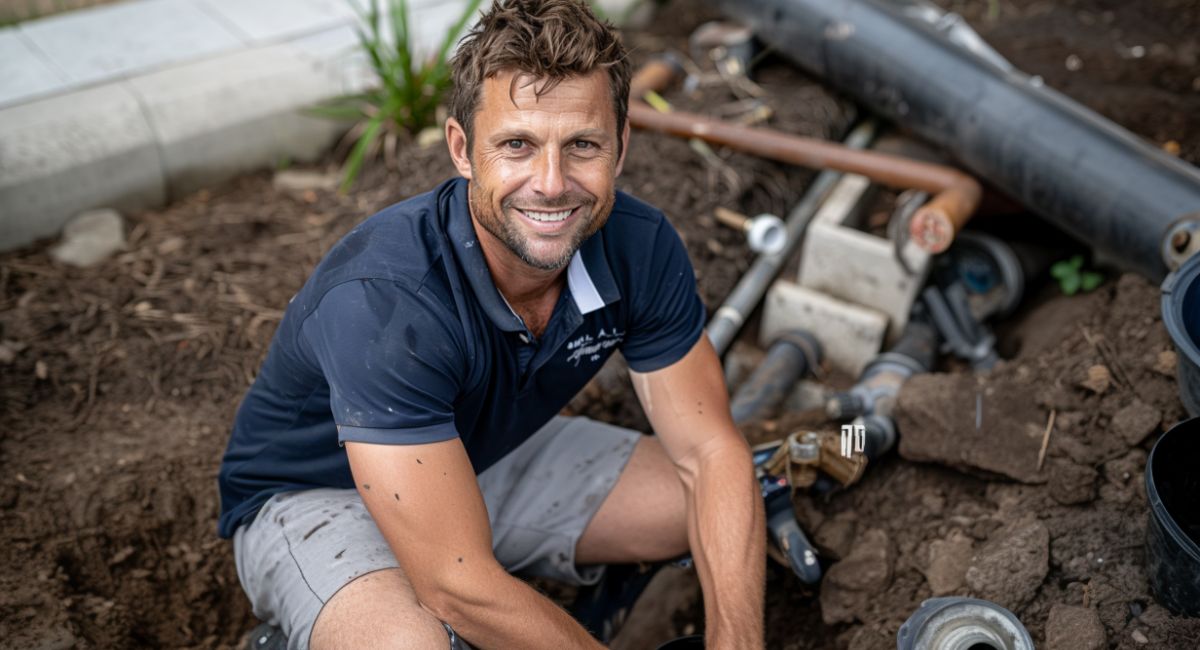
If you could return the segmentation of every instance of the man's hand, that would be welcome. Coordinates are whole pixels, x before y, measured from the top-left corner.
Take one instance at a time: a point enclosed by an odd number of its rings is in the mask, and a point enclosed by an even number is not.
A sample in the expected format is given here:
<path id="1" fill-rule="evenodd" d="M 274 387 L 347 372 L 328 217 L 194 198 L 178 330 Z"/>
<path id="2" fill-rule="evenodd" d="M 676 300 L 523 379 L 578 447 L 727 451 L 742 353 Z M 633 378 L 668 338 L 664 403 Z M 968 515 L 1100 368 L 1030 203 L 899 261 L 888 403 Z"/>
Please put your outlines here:
<path id="1" fill-rule="evenodd" d="M 763 612 L 765 557 L 765 518 L 760 490 L 754 477 L 750 449 L 732 422 L 720 362 L 706 335 L 702 338 L 683 359 L 664 369 L 648 373 L 631 373 L 638 396 L 654 429 L 679 472 L 687 494 L 688 536 L 704 594 L 707 642 L 709 648 L 763 648 Z"/>
<path id="2" fill-rule="evenodd" d="M 488 515 L 471 464 L 460 439 L 421 445 L 384 445 L 349 442 L 345 446 L 357 487 L 371 514 L 408 577 L 421 604 L 475 647 L 524 648 L 586 648 L 599 646 L 582 627 L 556 605 L 519 580 L 510 576 L 494 557 Z"/>

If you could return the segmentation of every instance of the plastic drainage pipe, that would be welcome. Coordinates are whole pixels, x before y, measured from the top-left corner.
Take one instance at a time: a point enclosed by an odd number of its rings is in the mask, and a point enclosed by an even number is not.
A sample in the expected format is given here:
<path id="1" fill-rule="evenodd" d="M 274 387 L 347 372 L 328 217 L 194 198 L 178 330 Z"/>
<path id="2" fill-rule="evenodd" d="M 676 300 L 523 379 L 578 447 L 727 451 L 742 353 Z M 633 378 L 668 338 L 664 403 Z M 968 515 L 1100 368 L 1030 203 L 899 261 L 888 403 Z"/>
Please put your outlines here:
<path id="1" fill-rule="evenodd" d="M 771 345 L 765 358 L 735 393 L 730 405 L 733 422 L 742 424 L 770 417 L 800 378 L 820 364 L 821 348 L 817 340 L 809 333 L 802 330 L 789 330 L 780 335 Z"/>
<path id="2" fill-rule="evenodd" d="M 700 140 L 781 162 L 816 169 L 831 169 L 863 175 L 879 183 L 898 189 L 915 189 L 927 192 L 934 197 L 915 212 L 910 225 L 913 241 L 930 253 L 939 253 L 948 248 L 957 232 L 973 214 L 980 201 L 981 187 L 973 178 L 954 168 L 876 152 L 862 151 L 836 143 L 794 135 L 770 129 L 744 126 L 680 111 L 660 112 L 639 99 L 648 91 L 660 90 L 670 83 L 677 71 L 669 60 L 657 59 L 644 65 L 631 82 L 629 121 L 632 126 Z"/>
<path id="3" fill-rule="evenodd" d="M 947 16 L 924 2 L 864 0 L 712 0 L 722 11 L 752 28 L 761 39 L 788 58 L 874 110 L 952 152 L 971 171 L 995 184 L 1036 212 L 1120 264 L 1158 282 L 1200 246 L 1200 170 L 1156 148 L 1013 67 L 975 40 L 961 38 L 968 29 L 961 23 L 946 31 Z"/>

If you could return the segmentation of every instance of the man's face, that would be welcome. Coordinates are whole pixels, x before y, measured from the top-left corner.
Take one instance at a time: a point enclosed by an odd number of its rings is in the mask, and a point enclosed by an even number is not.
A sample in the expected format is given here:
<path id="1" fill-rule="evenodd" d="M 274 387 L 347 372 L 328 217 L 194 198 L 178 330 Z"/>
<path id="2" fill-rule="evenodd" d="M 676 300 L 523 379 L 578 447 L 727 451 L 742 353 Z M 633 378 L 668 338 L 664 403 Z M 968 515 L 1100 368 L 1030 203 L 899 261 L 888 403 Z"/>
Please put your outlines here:
<path id="1" fill-rule="evenodd" d="M 471 151 L 465 156 L 466 142 L 448 125 L 449 145 L 459 171 L 470 180 L 470 205 L 473 218 L 512 254 L 530 267 L 553 272 L 566 266 L 579 246 L 605 223 L 614 203 L 614 182 L 622 163 L 618 139 L 629 132 L 618 135 L 607 73 L 602 70 L 585 76 L 566 78 L 544 95 L 536 98 L 534 79 L 521 74 L 509 97 L 514 73 L 503 73 L 484 81 L 475 118 Z"/>

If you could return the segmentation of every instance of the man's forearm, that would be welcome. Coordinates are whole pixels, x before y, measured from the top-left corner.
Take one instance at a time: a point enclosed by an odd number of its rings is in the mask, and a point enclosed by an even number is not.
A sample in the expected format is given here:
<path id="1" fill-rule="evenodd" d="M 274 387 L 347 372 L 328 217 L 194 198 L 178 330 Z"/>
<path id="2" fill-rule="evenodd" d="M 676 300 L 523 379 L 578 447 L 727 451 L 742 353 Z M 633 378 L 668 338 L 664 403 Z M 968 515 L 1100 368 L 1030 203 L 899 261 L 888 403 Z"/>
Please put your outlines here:
<path id="1" fill-rule="evenodd" d="M 460 635 L 476 648 L 597 648 L 601 647 L 578 622 L 554 603 L 520 580 L 509 575 L 501 570 L 485 581 L 452 581 L 439 599 L 435 600 L 434 614 L 447 623 Z"/>
<path id="2" fill-rule="evenodd" d="M 689 539 L 703 590 L 708 648 L 761 648 L 763 644 L 763 614 L 765 555 L 765 519 L 761 494 L 753 475 L 752 463 L 748 447 L 731 445 L 700 458 L 695 476 L 684 482 L 687 487 Z"/>

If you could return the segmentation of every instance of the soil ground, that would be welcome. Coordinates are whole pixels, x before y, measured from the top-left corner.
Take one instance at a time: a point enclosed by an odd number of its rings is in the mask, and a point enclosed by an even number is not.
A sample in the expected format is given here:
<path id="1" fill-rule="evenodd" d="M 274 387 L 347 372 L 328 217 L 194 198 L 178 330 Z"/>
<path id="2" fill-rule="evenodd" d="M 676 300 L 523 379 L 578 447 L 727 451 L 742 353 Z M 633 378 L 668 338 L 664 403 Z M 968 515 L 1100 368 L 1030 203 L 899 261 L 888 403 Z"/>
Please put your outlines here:
<path id="1" fill-rule="evenodd" d="M 187 197 L 166 209 L 130 215 L 127 250 L 95 268 L 80 270 L 57 265 L 46 255 L 49 242 L 0 257 L 0 515 L 0 546 L 9 549 L 0 572 L 0 648 L 231 647 L 253 623 L 226 544 L 215 537 L 217 469 L 234 409 L 257 370 L 283 308 L 321 256 L 349 228 L 383 206 L 425 190 L 453 173 L 443 149 L 413 147 L 401 155 L 398 170 L 372 169 L 351 194 L 277 191 L 266 171 Z M 799 499 L 798 514 L 834 564 L 819 592 L 806 588 L 782 570 L 771 569 L 768 590 L 769 648 L 891 648 L 897 626 L 934 590 L 983 595 L 1013 608 L 1041 645 L 1058 629 L 1098 617 L 1108 647 L 1196 648 L 1200 623 L 1170 616 L 1148 596 L 1142 548 L 1145 508 L 1141 468 L 1156 433 L 1182 416 L 1169 366 L 1158 357 L 1171 349 L 1158 317 L 1156 287 L 1126 275 L 1083 297 L 1059 298 L 1048 288 L 1003 331 L 1014 356 L 982 384 L 960 370 L 930 375 L 906 390 L 904 415 L 933 433 L 923 463 L 911 448 L 873 468 L 861 485 L 827 500 Z M 993 18 L 986 2 L 952 3 L 1013 63 L 1195 164 L 1200 158 L 1199 8 L 1196 2 L 1002 2 Z M 717 307 L 752 259 L 739 237 L 709 216 L 717 205 L 781 214 L 796 202 L 810 173 L 720 151 L 726 171 L 711 165 L 680 140 L 636 133 L 620 187 L 662 206 L 685 237 L 709 309 Z M 960 449 L 937 435 L 958 425 L 930 420 L 925 405 L 987 389 L 1001 414 L 1006 400 L 1032 393 L 1023 418 L 1040 426 L 1051 409 L 1058 418 L 1044 473 L 1028 472 L 1028 446 L 1007 448 L 1009 474 L 979 464 L 934 462 Z M 757 76 L 775 110 L 771 126 L 809 135 L 834 138 L 848 122 L 847 105 L 780 61 L 768 61 Z M 683 38 L 709 11 L 678 2 L 661 14 L 673 19 L 631 38 L 637 60 L 667 47 L 685 50 Z M 645 426 L 625 383 L 591 387 L 572 407 L 620 424 Z M 691 97 L 675 91 L 666 98 L 691 110 L 716 111 L 735 97 L 715 85 Z M 1094 364 L 1110 369 L 1112 384 L 1100 393 L 1078 386 Z M 1139 437 L 1130 407 L 1157 418 Z M 677 617 L 679 632 L 702 625 L 696 611 Z M 1025 558 L 1005 554 L 1013 546 L 1029 550 Z"/>

